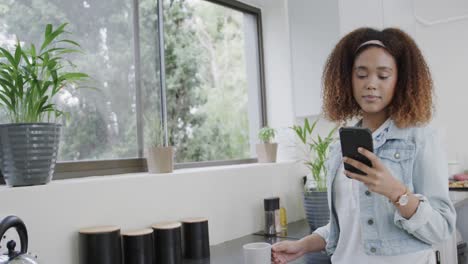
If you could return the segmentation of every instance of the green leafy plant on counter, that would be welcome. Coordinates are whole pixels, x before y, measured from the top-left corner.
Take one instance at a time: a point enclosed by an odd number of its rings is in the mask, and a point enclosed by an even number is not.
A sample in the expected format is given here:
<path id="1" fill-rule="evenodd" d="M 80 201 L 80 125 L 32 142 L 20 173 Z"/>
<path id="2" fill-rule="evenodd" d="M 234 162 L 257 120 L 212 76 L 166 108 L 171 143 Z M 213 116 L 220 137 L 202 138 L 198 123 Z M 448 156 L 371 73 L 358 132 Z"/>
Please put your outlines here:
<path id="1" fill-rule="evenodd" d="M 11 123 L 31 123 L 49 121 L 53 118 L 59 118 L 64 114 L 52 101 L 62 88 L 88 78 L 87 74 L 79 72 L 71 72 L 65 71 L 65 61 L 69 67 L 76 67 L 63 57 L 62 55 L 79 52 L 80 45 L 72 40 L 66 39 L 59 39 L 65 31 L 66 23 L 64 23 L 55 30 L 51 24 L 46 25 L 43 44 L 37 49 L 33 43 L 27 48 L 21 46 L 21 42 L 18 39 L 13 52 L 8 51 L 6 48 L 0 47 L 0 104 L 5 110 Z"/>
<path id="2" fill-rule="evenodd" d="M 258 138 L 264 143 L 271 143 L 273 139 L 275 136 L 275 130 L 272 128 L 268 127 L 264 127 L 262 128 L 261 128 L 258 134 Z"/>
<path id="3" fill-rule="evenodd" d="M 324 139 L 318 134 L 316 138 L 312 138 L 312 134 L 319 120 L 319 117 L 311 124 L 306 117 L 302 126 L 298 125 L 294 125 L 291 129 L 293 130 L 300 141 L 305 147 L 306 152 L 305 154 L 307 158 L 303 160 L 305 165 L 311 173 L 311 174 L 316 185 L 315 191 L 321 192 L 326 191 L 326 177 L 327 173 L 325 163 L 327 159 L 329 146 L 333 143 L 335 139 L 333 136 L 338 128 L 338 127 L 333 128 Z"/>

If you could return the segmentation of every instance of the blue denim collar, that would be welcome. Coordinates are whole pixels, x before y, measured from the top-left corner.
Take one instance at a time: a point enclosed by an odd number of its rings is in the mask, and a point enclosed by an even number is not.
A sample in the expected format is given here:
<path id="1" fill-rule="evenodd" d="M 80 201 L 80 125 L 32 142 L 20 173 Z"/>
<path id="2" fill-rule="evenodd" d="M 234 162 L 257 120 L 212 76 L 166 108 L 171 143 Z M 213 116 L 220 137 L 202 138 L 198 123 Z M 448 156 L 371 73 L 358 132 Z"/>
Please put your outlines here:
<path id="1" fill-rule="evenodd" d="M 401 139 L 405 140 L 408 139 L 409 135 L 408 128 L 398 128 L 392 119 L 389 126 L 389 130 L 386 136 L 387 139 Z"/>
<path id="2" fill-rule="evenodd" d="M 408 133 L 406 128 L 398 128 L 395 123 L 391 118 L 386 128 L 378 135 L 374 138 L 377 139 L 384 139 L 382 138 L 389 139 L 407 139 L 408 137 Z M 362 123 L 362 119 L 361 119 L 353 126 L 361 127 Z"/>

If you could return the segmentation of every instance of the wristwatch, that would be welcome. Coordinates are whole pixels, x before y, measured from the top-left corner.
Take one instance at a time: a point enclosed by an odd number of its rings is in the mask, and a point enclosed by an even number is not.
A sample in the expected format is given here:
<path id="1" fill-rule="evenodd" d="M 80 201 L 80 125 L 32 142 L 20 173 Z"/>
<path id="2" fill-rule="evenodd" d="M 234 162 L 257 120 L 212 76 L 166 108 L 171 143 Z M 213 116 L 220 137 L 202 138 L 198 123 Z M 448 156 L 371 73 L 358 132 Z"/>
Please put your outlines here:
<path id="1" fill-rule="evenodd" d="M 398 197 L 397 201 L 393 202 L 396 204 L 400 206 L 406 206 L 408 204 L 409 200 L 409 192 L 408 188 L 406 188 L 406 192 Z"/>

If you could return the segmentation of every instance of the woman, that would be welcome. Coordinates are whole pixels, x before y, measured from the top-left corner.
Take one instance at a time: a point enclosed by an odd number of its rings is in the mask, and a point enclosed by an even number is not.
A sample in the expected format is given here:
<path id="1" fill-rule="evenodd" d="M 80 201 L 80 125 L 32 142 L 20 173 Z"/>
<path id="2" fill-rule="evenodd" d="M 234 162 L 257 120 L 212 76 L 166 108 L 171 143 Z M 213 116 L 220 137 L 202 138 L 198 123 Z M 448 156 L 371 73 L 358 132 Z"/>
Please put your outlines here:
<path id="1" fill-rule="evenodd" d="M 431 120 L 433 107 L 432 103 L 433 87 L 429 70 L 421 52 L 410 36 L 398 29 L 390 28 L 380 31 L 368 28 L 360 28 L 342 38 L 329 56 L 323 74 L 323 108 L 325 117 L 334 122 L 344 122 L 356 117 L 361 120 L 355 125 L 371 129 L 374 142 L 374 153 L 359 148 L 359 152 L 373 162 L 371 167 L 347 157 L 342 157 L 339 142 L 332 145 L 327 163 L 327 180 L 330 211 L 330 223 L 316 230 L 310 235 L 298 241 L 279 242 L 273 246 L 273 263 L 287 263 L 307 253 L 325 250 L 331 257 L 332 263 L 409 263 L 413 264 L 435 263 L 435 258 L 431 245 L 441 243 L 451 235 L 455 228 L 456 214 L 449 198 L 447 178 L 448 169 L 443 149 L 433 129 L 425 125 Z M 344 170 L 343 161 L 365 172 L 365 176 Z"/>

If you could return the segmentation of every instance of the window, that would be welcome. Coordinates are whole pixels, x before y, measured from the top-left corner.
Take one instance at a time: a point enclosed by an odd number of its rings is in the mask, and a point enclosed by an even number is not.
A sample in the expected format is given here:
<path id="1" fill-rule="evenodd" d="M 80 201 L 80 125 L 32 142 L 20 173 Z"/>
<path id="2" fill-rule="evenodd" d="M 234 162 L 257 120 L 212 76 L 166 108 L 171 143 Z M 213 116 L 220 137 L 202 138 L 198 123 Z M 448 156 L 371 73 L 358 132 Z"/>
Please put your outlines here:
<path id="1" fill-rule="evenodd" d="M 73 33 L 71 38 L 80 43 L 84 52 L 71 58 L 80 70 L 93 76 L 91 86 L 98 89 L 64 89 L 57 101 L 65 110 L 70 112 L 70 118 L 63 125 L 57 171 L 78 172 L 85 167 L 91 171 L 111 169 L 114 174 L 116 167 L 129 167 L 121 172 L 142 170 L 144 148 L 155 140 L 153 131 L 165 131 L 159 127 L 161 120 L 165 120 L 169 143 L 176 147 L 175 162 L 182 164 L 228 160 L 235 161 L 252 159 L 255 155 L 256 134 L 260 126 L 266 123 L 265 115 L 261 28 L 261 16 L 259 10 L 236 1 L 218 0 L 163 0 L 163 34 L 158 29 L 158 0 L 119 0 L 105 1 L 89 0 L 85 1 L 65 0 L 32 1 L 24 0 L 0 0 L 0 22 L 3 26 L 0 32 L 0 46 L 16 41 L 16 36 L 27 43 L 41 41 L 43 29 L 47 23 L 58 24 L 69 22 L 68 30 Z M 165 87 L 166 119 L 161 109 L 161 87 Z M 164 39 L 164 60 L 161 60 L 159 48 Z"/>
<path id="2" fill-rule="evenodd" d="M 64 161 L 133 158 L 137 156 L 136 131 L 134 65 L 132 17 L 132 3 L 126 0 L 100 1 L 49 0 L 45 1 L 2 1 L 0 21 L 4 26 L 1 38 L 15 42 L 17 37 L 25 42 L 22 46 L 29 46 L 29 43 L 41 44 L 45 25 L 50 23 L 56 26 L 68 21 L 67 30 L 73 33 L 67 36 L 78 42 L 83 50 L 83 54 L 76 54 L 71 58 L 80 71 L 86 72 L 92 77 L 92 81 L 89 85 L 97 89 L 79 89 L 65 88 L 57 98 L 57 104 L 70 113 L 69 121 L 63 123 L 59 153 L 59 160 Z"/>

